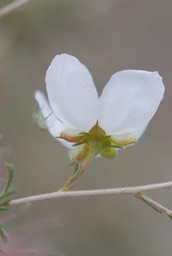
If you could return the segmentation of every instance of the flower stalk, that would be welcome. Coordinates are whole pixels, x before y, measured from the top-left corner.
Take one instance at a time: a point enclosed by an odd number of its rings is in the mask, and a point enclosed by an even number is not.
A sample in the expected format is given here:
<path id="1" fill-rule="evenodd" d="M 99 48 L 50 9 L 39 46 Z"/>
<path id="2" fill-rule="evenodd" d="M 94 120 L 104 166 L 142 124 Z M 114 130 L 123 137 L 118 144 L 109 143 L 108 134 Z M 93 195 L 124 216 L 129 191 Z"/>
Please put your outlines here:
<path id="1" fill-rule="evenodd" d="M 96 155 L 91 152 L 83 161 L 81 164 L 79 164 L 76 162 L 74 162 L 74 168 L 73 175 L 67 180 L 63 186 L 59 191 L 60 192 L 68 191 L 74 184 L 78 179 L 80 176 L 84 171 L 86 167 L 95 156 Z"/>

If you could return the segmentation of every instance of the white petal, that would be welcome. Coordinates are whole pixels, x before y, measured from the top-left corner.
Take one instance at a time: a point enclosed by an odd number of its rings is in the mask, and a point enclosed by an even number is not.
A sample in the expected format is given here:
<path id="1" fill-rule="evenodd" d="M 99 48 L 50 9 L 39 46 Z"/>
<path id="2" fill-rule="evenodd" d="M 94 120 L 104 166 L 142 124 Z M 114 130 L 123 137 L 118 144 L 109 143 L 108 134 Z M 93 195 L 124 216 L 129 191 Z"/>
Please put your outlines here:
<path id="1" fill-rule="evenodd" d="M 84 65 L 80 63 L 78 59 L 72 56 L 66 54 L 56 55 L 51 63 L 47 71 L 46 76 L 47 91 L 49 100 L 51 107 L 55 113 L 60 119 L 69 129 L 74 128 L 83 130 L 87 130 L 93 126 L 97 122 L 98 108 L 98 95 L 91 76 L 88 70 Z"/>
<path id="2" fill-rule="evenodd" d="M 152 118 L 156 111 L 163 97 L 164 91 L 165 89 L 161 78 L 158 72 L 154 72 L 131 70 L 127 70 L 125 71 L 121 71 L 113 75 L 110 80 L 105 87 L 100 98 L 100 108 L 101 110 L 99 118 L 99 122 L 100 126 L 104 129 L 110 134 L 116 134 L 131 133 L 137 139 L 141 136 L 149 122 Z"/>
<path id="3" fill-rule="evenodd" d="M 66 128 L 63 123 L 58 120 L 53 112 L 46 99 L 42 92 L 38 91 L 36 91 L 35 94 L 35 98 L 38 103 L 39 106 L 42 114 L 45 119 L 46 123 L 46 125 L 51 135 L 57 139 L 65 146 L 69 148 L 71 147 L 70 143 L 67 142 L 61 139 L 56 138 L 56 137 L 61 135 L 60 134 L 63 130 L 67 129 Z"/>

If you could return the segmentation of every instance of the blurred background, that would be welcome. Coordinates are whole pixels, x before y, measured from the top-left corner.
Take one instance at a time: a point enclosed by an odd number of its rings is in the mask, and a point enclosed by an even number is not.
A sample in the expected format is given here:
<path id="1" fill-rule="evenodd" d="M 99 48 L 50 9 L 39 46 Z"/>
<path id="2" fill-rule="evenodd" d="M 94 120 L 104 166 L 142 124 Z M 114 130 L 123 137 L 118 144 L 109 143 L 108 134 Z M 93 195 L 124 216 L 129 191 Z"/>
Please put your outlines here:
<path id="1" fill-rule="evenodd" d="M 171 134 L 172 128 L 171 116 L 172 100 L 172 4 L 171 0 L 105 0 L 31 0 L 20 8 L 0 18 L 0 132 L 3 137 L 0 145 L 6 145 L 10 154 L 10 160 L 16 165 L 17 171 L 16 175 L 17 197 L 57 191 L 71 174 L 72 170 L 68 165 L 69 161 L 66 149 L 49 135 L 47 131 L 42 132 L 34 122 L 32 115 L 34 104 L 34 90 L 39 89 L 45 92 L 45 73 L 53 57 L 57 54 L 65 52 L 75 56 L 88 67 L 92 74 L 99 93 L 114 72 L 124 69 L 141 69 L 153 71 L 157 70 L 162 75 L 166 88 L 165 98 L 158 111 L 138 144 L 120 152 L 115 160 L 95 159 L 90 165 L 82 176 L 74 189 L 76 190 L 138 185 L 172 180 L 172 172 L 171 165 L 172 161 L 171 150 L 172 138 Z M 36 203 L 31 206 L 22 216 L 22 221 L 29 221 L 56 215 L 58 220 L 49 237 L 54 247 L 64 255 L 69 256 L 83 255 L 107 256 L 121 255 L 158 256 L 162 255 L 171 256 L 172 246 L 171 240 L 172 234 L 172 221 L 165 216 L 159 214 L 131 196 L 104 196 L 81 199 L 67 199 Z M 172 193 L 170 189 L 146 193 L 154 199 L 172 209 Z"/>

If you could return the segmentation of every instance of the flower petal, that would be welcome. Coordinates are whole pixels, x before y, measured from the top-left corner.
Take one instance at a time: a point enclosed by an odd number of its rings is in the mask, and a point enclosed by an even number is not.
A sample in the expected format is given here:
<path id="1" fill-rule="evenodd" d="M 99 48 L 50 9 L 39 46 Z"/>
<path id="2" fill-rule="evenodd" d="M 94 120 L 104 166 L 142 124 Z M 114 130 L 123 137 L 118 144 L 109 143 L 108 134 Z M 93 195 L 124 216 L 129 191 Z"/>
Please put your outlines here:
<path id="1" fill-rule="evenodd" d="M 35 99 L 37 102 L 40 108 L 42 114 L 45 119 L 46 125 L 51 135 L 61 142 L 63 145 L 69 148 L 71 148 L 71 144 L 61 139 L 59 139 L 57 138 L 63 130 L 67 129 L 66 128 L 63 123 L 58 120 L 53 112 L 46 99 L 42 92 L 38 91 L 36 91 L 35 94 Z"/>
<path id="2" fill-rule="evenodd" d="M 92 127 L 95 123 L 97 119 L 98 111 L 98 95 L 91 76 L 88 70 L 84 65 L 80 63 L 78 59 L 72 56 L 66 54 L 56 55 L 51 63 L 47 71 L 46 75 L 46 79 L 47 91 L 49 100 L 51 107 L 55 113 L 65 125 L 69 128 L 75 128 L 85 130 L 87 130 Z"/>
<path id="3" fill-rule="evenodd" d="M 162 80 L 161 76 L 157 72 L 153 72 L 134 70 L 127 70 L 118 72 L 112 76 L 104 89 L 100 98 L 100 110 L 99 123 L 102 128 L 105 129 L 108 134 L 121 134 L 130 133 L 137 139 L 141 136 L 149 122 L 152 118 L 156 111 L 163 97 L 164 91 L 165 89 Z"/>

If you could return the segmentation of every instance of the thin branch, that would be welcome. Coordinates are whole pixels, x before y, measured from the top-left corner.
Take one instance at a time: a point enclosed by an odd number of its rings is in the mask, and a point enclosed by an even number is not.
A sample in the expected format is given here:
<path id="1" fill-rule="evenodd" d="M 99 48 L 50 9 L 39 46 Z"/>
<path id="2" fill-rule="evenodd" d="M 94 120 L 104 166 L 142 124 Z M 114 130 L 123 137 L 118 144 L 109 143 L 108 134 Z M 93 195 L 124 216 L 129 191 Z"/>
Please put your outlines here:
<path id="1" fill-rule="evenodd" d="M 63 198 L 82 197 L 94 196 L 109 195 L 113 195 L 128 194 L 135 195 L 140 192 L 150 191 L 168 188 L 172 188 L 172 181 L 168 182 L 139 186 L 131 187 L 116 188 L 104 189 L 91 190 L 79 191 L 55 192 L 45 194 L 41 194 L 13 200 L 11 201 L 11 205 L 17 205 L 26 203 L 30 203 L 38 201 L 49 200 Z"/>
<path id="2" fill-rule="evenodd" d="M 139 192 L 139 193 L 136 194 L 135 197 L 141 200 L 149 206 L 158 212 L 162 214 L 164 214 L 168 216 L 168 217 L 172 219 L 172 211 L 162 205 L 157 202 L 153 200 L 147 196 Z"/>
<path id="3" fill-rule="evenodd" d="M 18 8 L 19 8 L 23 5 L 30 1 L 31 0 L 17 0 L 5 6 L 0 9 L 0 16 L 3 16 L 17 9 Z"/>

